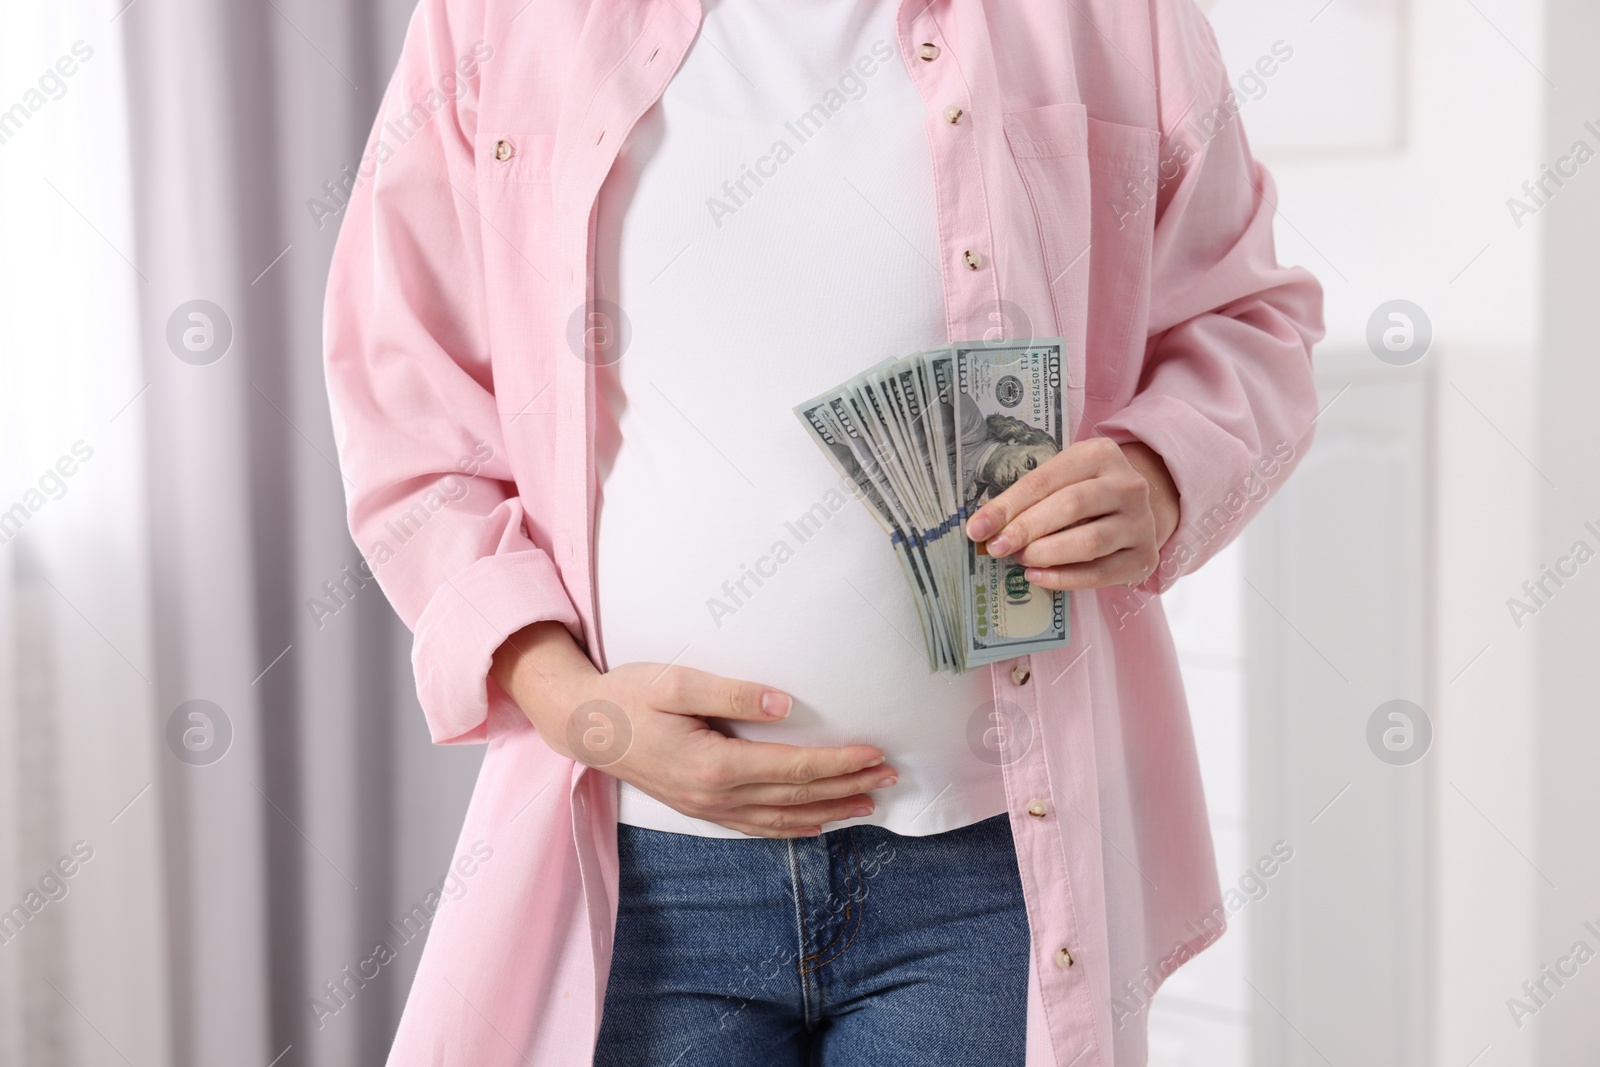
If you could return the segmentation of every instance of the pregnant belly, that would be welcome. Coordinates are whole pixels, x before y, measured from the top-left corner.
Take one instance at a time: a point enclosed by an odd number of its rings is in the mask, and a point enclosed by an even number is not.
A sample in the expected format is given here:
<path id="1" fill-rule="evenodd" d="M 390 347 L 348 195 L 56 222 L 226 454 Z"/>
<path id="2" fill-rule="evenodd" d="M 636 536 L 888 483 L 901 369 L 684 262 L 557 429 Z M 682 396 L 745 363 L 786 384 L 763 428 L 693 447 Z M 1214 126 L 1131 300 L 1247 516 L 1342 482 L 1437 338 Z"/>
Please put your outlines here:
<path id="1" fill-rule="evenodd" d="M 608 666 L 637 661 L 672 663 L 780 688 L 794 697 L 795 708 L 782 723 L 727 723 L 736 736 L 806 745 L 877 744 L 903 772 L 903 761 L 968 752 L 967 728 L 975 716 L 981 723 L 992 694 L 987 670 L 956 677 L 930 671 L 917 611 L 888 541 L 860 504 L 824 481 L 814 498 L 767 510 L 753 509 L 718 523 L 636 513 L 626 499 L 609 499 L 601 507 L 596 544 L 600 643 Z"/>

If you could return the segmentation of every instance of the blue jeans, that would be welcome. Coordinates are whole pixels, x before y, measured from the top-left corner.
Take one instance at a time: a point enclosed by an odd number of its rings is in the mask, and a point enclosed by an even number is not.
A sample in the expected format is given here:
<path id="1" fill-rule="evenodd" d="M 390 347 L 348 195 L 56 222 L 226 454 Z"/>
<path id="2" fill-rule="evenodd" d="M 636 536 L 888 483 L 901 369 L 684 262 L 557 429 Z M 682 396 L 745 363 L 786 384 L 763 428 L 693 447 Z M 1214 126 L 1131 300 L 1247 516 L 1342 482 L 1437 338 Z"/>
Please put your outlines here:
<path id="1" fill-rule="evenodd" d="M 746 1067 L 972 1064 L 1019 1067 L 1024 1061 L 1030 937 L 1008 815 L 927 837 L 904 836 L 864 824 L 793 840 L 708 838 L 619 825 L 620 903 L 613 957 L 594 1064 L 598 1067 Z"/>

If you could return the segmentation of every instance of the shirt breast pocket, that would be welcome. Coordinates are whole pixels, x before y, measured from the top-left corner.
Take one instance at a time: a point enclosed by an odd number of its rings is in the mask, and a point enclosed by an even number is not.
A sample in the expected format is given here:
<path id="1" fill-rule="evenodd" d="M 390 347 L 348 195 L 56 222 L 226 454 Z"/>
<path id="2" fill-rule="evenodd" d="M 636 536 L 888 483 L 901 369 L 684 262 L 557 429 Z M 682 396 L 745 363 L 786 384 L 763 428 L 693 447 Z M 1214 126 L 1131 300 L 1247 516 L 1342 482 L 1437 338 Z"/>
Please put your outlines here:
<path id="1" fill-rule="evenodd" d="M 1085 340 L 1085 394 L 1101 401 L 1120 397 L 1125 386 L 1135 380 L 1144 349 L 1143 329 L 1149 306 L 1149 270 L 1155 208 L 1156 163 L 1159 135 L 1155 130 L 1090 118 L 1083 104 L 1066 103 L 1008 113 L 1005 117 L 1006 134 L 1030 199 L 1060 330 L 1064 336 L 1082 322 Z"/>

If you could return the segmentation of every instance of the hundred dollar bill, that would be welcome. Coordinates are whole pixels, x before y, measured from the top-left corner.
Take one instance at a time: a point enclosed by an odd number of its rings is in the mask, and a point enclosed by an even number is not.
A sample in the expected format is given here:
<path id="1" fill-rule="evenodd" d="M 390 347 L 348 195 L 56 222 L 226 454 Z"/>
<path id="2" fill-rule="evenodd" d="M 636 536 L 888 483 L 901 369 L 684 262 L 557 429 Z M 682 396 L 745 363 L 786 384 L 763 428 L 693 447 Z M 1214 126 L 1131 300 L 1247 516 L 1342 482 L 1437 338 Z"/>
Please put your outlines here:
<path id="1" fill-rule="evenodd" d="M 858 423 L 894 487 L 893 494 L 906 520 L 907 533 L 927 581 L 918 591 L 925 600 L 924 609 L 932 621 L 939 647 L 934 666 L 953 669 L 960 632 L 958 602 L 951 596 L 959 587 L 952 580 L 955 573 L 942 528 L 943 515 L 934 506 L 929 461 L 893 394 L 895 373 L 906 361 L 899 362 L 884 373 L 871 372 L 852 381 L 845 394 Z"/>
<path id="2" fill-rule="evenodd" d="M 956 460 L 961 522 L 1032 469 L 1059 453 L 1067 442 L 1063 343 L 1058 339 L 1035 339 L 1024 343 L 953 345 L 952 358 L 956 379 Z M 1014 560 L 993 558 L 978 544 L 965 539 L 964 635 L 959 660 L 963 669 L 1066 644 L 1069 639 L 1069 596 L 1065 592 L 1040 588 L 1026 581 L 1025 568 Z"/>
<path id="3" fill-rule="evenodd" d="M 940 633 L 926 606 L 933 601 L 927 587 L 931 582 L 917 554 L 916 537 L 896 502 L 884 471 L 849 415 L 837 389 L 799 405 L 793 410 L 839 474 L 858 489 L 856 494 L 886 533 L 912 593 L 930 662 L 936 670 L 941 664 L 954 662 L 955 634 Z"/>
<path id="4" fill-rule="evenodd" d="M 882 362 L 794 409 L 799 420 L 888 536 L 915 603 L 931 669 L 956 672 L 1067 642 L 1067 595 L 1030 586 L 1014 561 L 994 560 L 966 538 L 963 527 L 972 512 L 1026 471 L 1059 451 L 1071 430 L 1063 423 L 1062 341 L 1048 338 L 1025 343 L 979 342 L 959 344 Z"/>

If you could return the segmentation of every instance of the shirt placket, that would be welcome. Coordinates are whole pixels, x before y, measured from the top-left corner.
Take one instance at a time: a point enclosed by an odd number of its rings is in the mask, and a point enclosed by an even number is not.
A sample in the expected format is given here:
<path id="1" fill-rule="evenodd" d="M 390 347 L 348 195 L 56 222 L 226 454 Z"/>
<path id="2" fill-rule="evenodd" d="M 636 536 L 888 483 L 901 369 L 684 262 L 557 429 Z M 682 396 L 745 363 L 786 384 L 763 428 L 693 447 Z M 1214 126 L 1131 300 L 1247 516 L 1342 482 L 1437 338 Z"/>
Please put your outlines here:
<path id="1" fill-rule="evenodd" d="M 1003 751 L 1002 763 L 1008 806 L 1029 919 L 1034 964 L 1056 1064 L 1089 1067 L 1103 1062 L 1094 1014 L 1089 967 L 1104 967 L 1104 960 L 1085 960 L 1075 896 L 1045 753 L 1045 728 L 1031 656 L 990 666 L 993 695 L 999 724 L 1020 750 Z M 1000 115 L 984 115 L 963 72 L 962 61 L 987 71 L 993 57 L 953 52 L 939 22 L 950 10 L 946 0 L 926 4 L 902 0 L 897 17 L 900 52 L 927 110 L 927 130 L 934 174 L 948 341 L 971 340 L 959 335 L 968 323 L 987 321 L 982 309 L 999 306 L 999 289 L 978 135 L 985 129 L 1000 129 Z M 997 108 L 998 95 L 979 89 L 981 102 Z M 987 40 L 985 34 L 960 35 L 974 47 Z M 1080 727 L 1088 728 L 1088 708 L 1076 708 Z"/>
<path id="2" fill-rule="evenodd" d="M 572 167 L 562 178 L 557 198 L 558 229 L 555 246 L 567 252 L 558 274 L 573 307 L 593 308 L 595 208 L 600 188 L 633 124 L 661 95 L 693 39 L 701 19 L 698 4 L 653 0 L 640 34 L 623 48 L 621 56 L 595 55 L 579 68 L 607 70 L 557 146 L 557 154 Z M 556 450 L 555 464 L 566 498 L 585 502 L 580 513 L 569 512 L 564 552 L 575 605 L 587 637 L 593 637 L 596 615 L 594 591 L 595 412 L 593 362 L 575 354 L 557 360 Z M 604 773 L 575 762 L 568 785 L 573 838 L 583 890 L 597 992 L 601 984 L 601 969 L 609 965 L 614 933 L 614 886 L 608 886 L 601 850 L 615 850 L 615 783 L 597 784 Z M 590 1035 L 594 1035 L 602 1005 L 599 996 L 586 1006 Z"/>

